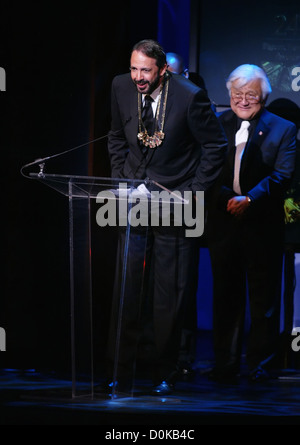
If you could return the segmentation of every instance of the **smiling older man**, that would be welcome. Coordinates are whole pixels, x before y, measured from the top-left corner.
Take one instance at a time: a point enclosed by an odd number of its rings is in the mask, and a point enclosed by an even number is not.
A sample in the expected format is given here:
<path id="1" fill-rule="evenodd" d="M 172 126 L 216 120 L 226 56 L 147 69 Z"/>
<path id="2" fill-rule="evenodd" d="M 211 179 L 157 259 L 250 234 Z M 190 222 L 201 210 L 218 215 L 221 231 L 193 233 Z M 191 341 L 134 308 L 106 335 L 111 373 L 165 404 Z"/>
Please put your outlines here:
<path id="1" fill-rule="evenodd" d="M 211 199 L 208 215 L 208 235 L 214 282 L 214 344 L 216 365 L 211 377 L 220 380 L 236 378 L 240 371 L 246 302 L 246 291 L 248 287 L 251 321 L 247 350 L 247 360 L 250 381 L 260 381 L 269 377 L 267 369 L 271 367 L 276 350 L 279 333 L 279 320 L 282 268 L 284 223 L 283 198 L 294 170 L 296 149 L 296 125 L 267 111 L 264 106 L 271 91 L 271 86 L 265 72 L 258 66 L 246 64 L 238 67 L 231 73 L 227 82 L 227 87 L 229 92 L 231 109 L 220 114 L 219 118 L 228 139 L 227 159 Z"/>

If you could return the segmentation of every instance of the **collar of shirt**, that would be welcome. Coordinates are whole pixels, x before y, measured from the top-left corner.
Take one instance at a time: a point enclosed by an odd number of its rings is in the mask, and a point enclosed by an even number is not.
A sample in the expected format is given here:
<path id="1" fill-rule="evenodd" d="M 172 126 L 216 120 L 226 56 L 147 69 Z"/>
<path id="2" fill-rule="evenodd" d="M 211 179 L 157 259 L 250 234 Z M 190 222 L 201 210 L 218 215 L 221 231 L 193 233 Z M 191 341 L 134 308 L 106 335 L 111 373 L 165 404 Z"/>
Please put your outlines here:
<path id="1" fill-rule="evenodd" d="M 254 119 L 249 120 L 250 124 L 249 129 L 249 138 L 252 137 L 253 134 L 257 124 L 260 117 L 260 114 L 258 117 L 258 115 L 253 118 Z M 236 131 L 238 131 L 240 129 L 243 119 L 237 117 L 237 124 Z"/>
<path id="2" fill-rule="evenodd" d="M 153 101 L 151 105 L 152 105 L 153 112 L 154 116 L 156 115 L 156 111 L 159 98 L 159 96 L 161 88 L 160 85 L 157 89 L 152 92 L 150 96 L 152 97 Z M 146 95 L 144 93 L 142 96 L 143 105 L 144 107 L 144 99 Z"/>

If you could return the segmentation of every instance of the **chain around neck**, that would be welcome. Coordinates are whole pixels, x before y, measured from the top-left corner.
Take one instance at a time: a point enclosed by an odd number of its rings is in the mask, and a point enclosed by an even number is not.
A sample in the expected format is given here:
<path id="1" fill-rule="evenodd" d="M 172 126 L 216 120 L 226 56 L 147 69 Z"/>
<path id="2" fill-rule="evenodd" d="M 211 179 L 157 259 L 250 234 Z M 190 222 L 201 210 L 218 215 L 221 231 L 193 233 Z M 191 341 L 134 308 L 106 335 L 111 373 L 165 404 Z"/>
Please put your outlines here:
<path id="1" fill-rule="evenodd" d="M 165 136 L 163 131 L 165 119 L 165 115 L 167 100 L 168 93 L 169 79 L 167 78 L 163 84 L 159 94 L 158 104 L 157 107 L 155 119 L 155 128 L 154 132 L 152 136 L 149 135 L 142 119 L 142 110 L 141 103 L 142 105 L 141 93 L 138 93 L 138 107 L 139 129 L 138 138 L 146 147 L 155 148 L 161 145 Z M 162 97 L 164 91 L 164 99 L 162 104 Z"/>

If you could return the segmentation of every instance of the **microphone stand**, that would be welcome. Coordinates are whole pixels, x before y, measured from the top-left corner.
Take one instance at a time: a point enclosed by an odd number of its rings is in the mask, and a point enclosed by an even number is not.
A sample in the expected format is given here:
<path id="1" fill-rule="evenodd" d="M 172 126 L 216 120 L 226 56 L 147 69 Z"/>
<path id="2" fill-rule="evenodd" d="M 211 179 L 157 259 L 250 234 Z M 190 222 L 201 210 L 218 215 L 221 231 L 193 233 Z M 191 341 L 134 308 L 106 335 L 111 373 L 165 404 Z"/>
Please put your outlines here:
<path id="1" fill-rule="evenodd" d="M 40 170 L 38 174 L 38 177 L 44 177 L 44 170 L 46 161 L 64 155 L 81 148 L 86 146 L 90 144 L 104 139 L 108 137 L 108 134 L 105 135 L 94 139 L 85 143 L 64 151 L 43 158 L 39 158 L 32 162 L 28 163 L 21 167 L 20 172 L 24 177 L 32 179 L 30 177 L 24 173 L 24 169 L 38 164 Z"/>

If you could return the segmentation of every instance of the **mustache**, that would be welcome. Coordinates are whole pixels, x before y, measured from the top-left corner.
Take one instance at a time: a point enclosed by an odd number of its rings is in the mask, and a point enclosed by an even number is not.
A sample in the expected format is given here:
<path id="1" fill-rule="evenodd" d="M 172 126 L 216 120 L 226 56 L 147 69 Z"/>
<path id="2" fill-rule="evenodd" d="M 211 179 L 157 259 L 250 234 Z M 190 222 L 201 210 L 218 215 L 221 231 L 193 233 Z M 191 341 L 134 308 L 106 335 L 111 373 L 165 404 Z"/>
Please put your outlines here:
<path id="1" fill-rule="evenodd" d="M 135 84 L 138 85 L 142 85 L 149 84 L 149 81 L 142 80 L 140 81 L 136 81 L 135 79 Z"/>

